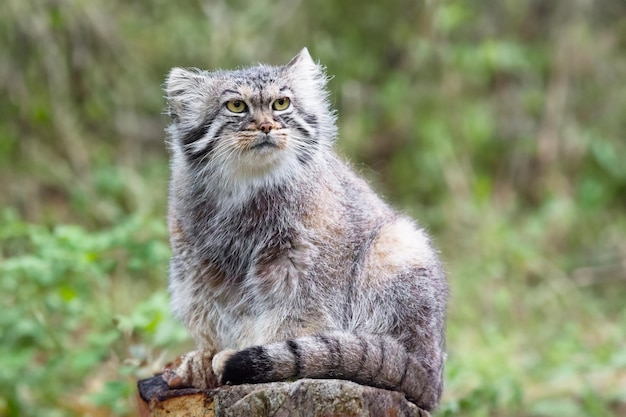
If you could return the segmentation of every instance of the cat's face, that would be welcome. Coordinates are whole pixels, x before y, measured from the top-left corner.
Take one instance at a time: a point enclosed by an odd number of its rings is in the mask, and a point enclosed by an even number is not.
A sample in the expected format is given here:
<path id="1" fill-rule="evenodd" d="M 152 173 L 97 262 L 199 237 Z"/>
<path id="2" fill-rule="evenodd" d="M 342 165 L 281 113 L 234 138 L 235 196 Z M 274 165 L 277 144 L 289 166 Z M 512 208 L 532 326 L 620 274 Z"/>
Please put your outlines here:
<path id="1" fill-rule="evenodd" d="M 335 135 L 334 117 L 327 102 L 325 86 L 326 78 L 321 68 L 313 62 L 307 50 L 303 49 L 291 62 L 284 66 L 276 67 L 262 65 L 244 69 L 212 72 L 174 68 L 169 75 L 166 84 L 169 112 L 173 120 L 169 130 L 173 145 L 190 164 L 201 172 L 231 179 L 240 179 L 279 176 L 294 170 L 311 162 L 324 147 L 331 146 Z"/>

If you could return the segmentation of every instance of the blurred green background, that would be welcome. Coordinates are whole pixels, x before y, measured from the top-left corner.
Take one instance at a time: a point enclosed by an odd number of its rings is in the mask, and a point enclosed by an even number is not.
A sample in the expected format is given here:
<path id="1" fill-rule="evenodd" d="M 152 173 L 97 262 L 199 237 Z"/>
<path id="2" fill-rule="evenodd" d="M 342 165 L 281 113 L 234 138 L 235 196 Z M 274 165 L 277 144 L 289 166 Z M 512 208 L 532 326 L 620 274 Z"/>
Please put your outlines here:
<path id="1" fill-rule="evenodd" d="M 334 77 L 329 85 L 341 128 L 338 149 L 395 205 L 418 218 L 434 235 L 448 269 L 452 290 L 449 304 L 447 386 L 438 416 L 626 416 L 626 4 L 623 0 L 487 1 L 402 0 L 365 3 L 357 0 L 284 1 L 3 0 L 0 11 L 0 416 L 134 416 L 134 383 L 192 346 L 184 329 L 170 316 L 166 289 L 168 250 L 165 214 L 168 162 L 164 144 L 163 79 L 171 67 L 229 68 L 259 62 L 284 64 L 305 45 Z"/>

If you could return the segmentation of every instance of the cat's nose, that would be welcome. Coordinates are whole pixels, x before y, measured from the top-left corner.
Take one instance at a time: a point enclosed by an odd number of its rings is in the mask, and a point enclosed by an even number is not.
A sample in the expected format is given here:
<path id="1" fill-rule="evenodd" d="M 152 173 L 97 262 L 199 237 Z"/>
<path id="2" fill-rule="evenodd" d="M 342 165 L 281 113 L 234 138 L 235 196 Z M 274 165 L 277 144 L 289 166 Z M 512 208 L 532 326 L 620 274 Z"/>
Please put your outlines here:
<path id="1" fill-rule="evenodd" d="M 272 122 L 266 121 L 257 126 L 263 133 L 267 134 L 272 130 L 274 126 Z"/>

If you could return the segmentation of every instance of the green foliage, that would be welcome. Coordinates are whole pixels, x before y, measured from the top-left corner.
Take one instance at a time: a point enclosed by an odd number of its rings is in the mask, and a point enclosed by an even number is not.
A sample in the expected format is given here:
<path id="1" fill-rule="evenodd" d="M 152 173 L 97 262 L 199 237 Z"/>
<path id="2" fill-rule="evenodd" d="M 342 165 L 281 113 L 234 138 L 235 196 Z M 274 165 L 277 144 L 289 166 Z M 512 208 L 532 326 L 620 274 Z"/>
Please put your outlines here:
<path id="1" fill-rule="evenodd" d="M 146 343 L 155 348 L 179 341 L 184 337 L 182 330 L 171 320 L 163 287 L 156 277 L 161 277 L 169 253 L 164 237 L 164 226 L 158 221 L 129 217 L 118 225 L 100 232 L 90 232 L 79 226 L 61 225 L 49 227 L 21 222 L 13 211 L 3 211 L 0 226 L 0 242 L 2 246 L 0 269 L 1 282 L 0 293 L 0 330 L 2 337 L 0 348 L 0 390 L 7 399 L 2 406 L 2 415 L 12 416 L 39 415 L 54 415 L 65 408 L 63 404 L 75 401 L 76 389 L 108 361 L 119 362 L 132 357 L 129 350 L 133 343 Z M 108 405 L 116 411 L 127 409 L 127 399 L 132 389 L 132 381 L 122 374 L 93 393 L 94 405 Z M 140 371 L 140 366 L 121 365 L 110 377 L 130 366 L 132 376 Z M 150 297 L 146 291 L 151 287 L 161 288 Z"/>
<path id="2" fill-rule="evenodd" d="M 500 416 L 617 416 L 626 409 L 624 341 L 626 337 L 625 284 L 626 189 L 625 140 L 626 89 L 620 88 L 626 78 L 626 7 L 622 1 L 417 1 L 369 2 L 322 0 L 315 2 L 271 1 L 149 1 L 7 0 L 0 3 L 0 141 L 0 336 L 0 415 L 133 415 L 133 380 L 161 368 L 162 363 L 187 348 L 185 333 L 168 312 L 166 286 L 168 250 L 165 227 L 167 156 L 165 151 L 162 82 L 171 66 L 226 68 L 257 62 L 284 63 L 305 45 L 334 77 L 329 83 L 340 126 L 339 147 L 390 200 L 422 221 L 434 235 L 449 269 L 452 294 L 449 311 L 447 389 L 439 415 Z"/>

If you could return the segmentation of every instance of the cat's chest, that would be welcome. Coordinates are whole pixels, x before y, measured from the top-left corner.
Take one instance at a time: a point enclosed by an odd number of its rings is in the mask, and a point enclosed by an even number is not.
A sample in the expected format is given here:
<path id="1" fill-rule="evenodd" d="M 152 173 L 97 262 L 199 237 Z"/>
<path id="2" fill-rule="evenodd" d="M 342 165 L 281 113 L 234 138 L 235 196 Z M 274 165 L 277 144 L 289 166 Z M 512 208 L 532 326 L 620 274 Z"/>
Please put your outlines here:
<path id="1" fill-rule="evenodd" d="M 233 280 L 241 282 L 245 280 L 294 279 L 296 274 L 301 274 L 306 270 L 315 254 L 316 250 L 306 237 L 309 233 L 297 217 L 266 210 L 246 210 L 240 212 L 230 213 L 226 211 L 198 216 L 188 225 L 189 233 L 193 238 L 194 251 L 199 259 L 203 259 L 203 264 L 209 264 Z"/>
<path id="2" fill-rule="evenodd" d="M 277 290 L 281 287 L 285 290 L 294 289 L 298 284 L 298 280 L 307 275 L 312 268 L 319 249 L 301 234 L 293 233 L 285 237 L 277 238 L 260 247 L 257 254 L 252 258 L 248 279 L 255 281 L 263 287 L 272 286 Z"/>

